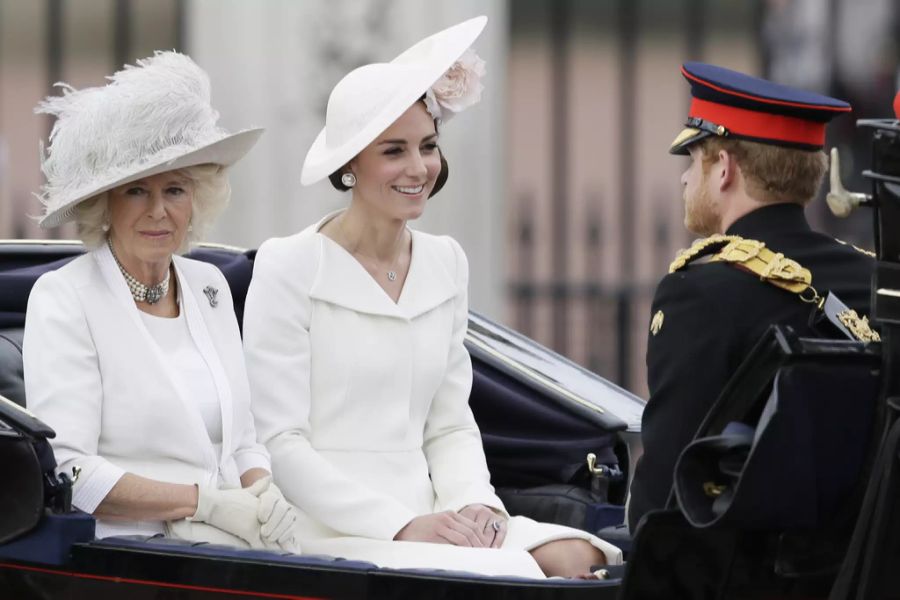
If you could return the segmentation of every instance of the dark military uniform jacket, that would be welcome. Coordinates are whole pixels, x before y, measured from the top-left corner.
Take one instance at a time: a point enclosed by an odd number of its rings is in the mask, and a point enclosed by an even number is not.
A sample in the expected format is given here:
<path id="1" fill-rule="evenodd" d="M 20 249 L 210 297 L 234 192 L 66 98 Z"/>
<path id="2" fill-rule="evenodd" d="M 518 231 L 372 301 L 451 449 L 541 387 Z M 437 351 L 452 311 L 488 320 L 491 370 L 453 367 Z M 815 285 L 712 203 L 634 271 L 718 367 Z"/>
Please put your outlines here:
<path id="1" fill-rule="evenodd" d="M 631 489 L 628 524 L 633 532 L 646 511 L 664 507 L 672 487 L 674 466 L 680 454 L 692 438 L 723 387 L 771 324 L 788 324 L 802 333 L 809 332 L 811 305 L 800 300 L 800 296 L 770 284 L 730 263 L 694 261 L 666 276 L 658 286 L 651 310 L 652 325 L 648 340 L 647 363 L 650 397 L 643 414 L 642 431 L 644 453 L 637 465 Z M 810 229 L 800 205 L 776 204 L 755 210 L 735 222 L 726 233 L 764 242 L 766 247 L 793 260 L 812 273 L 812 285 L 822 297 L 830 291 L 860 315 L 869 315 L 871 277 L 875 260 L 862 251 Z"/>

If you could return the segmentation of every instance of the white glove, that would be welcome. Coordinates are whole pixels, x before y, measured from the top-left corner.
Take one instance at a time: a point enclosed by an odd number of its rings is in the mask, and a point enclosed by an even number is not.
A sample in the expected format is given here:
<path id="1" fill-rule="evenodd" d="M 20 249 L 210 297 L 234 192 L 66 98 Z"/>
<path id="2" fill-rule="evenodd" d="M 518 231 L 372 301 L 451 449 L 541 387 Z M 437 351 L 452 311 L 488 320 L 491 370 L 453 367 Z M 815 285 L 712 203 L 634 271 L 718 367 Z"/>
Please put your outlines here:
<path id="1" fill-rule="evenodd" d="M 250 544 L 241 538 L 202 521 L 193 521 L 186 519 L 165 522 L 166 532 L 166 537 L 220 545 L 226 545 L 241 548 L 250 548 Z"/>
<path id="2" fill-rule="evenodd" d="M 238 488 L 220 489 L 210 486 L 198 486 L 198 504 L 195 514 L 188 520 L 205 522 L 245 540 L 253 548 L 266 548 L 260 537 L 260 522 L 258 517 L 260 505 L 259 493 L 267 487 L 268 483 L 264 477 L 247 488 Z"/>
<path id="3" fill-rule="evenodd" d="M 262 541 L 268 548 L 279 549 L 299 554 L 301 550 L 296 538 L 296 530 L 298 518 L 298 513 L 294 506 L 287 501 L 280 490 L 274 483 L 270 475 L 261 479 L 266 481 L 267 485 L 259 495 L 259 506 L 258 519 L 261 525 L 260 534 Z"/>

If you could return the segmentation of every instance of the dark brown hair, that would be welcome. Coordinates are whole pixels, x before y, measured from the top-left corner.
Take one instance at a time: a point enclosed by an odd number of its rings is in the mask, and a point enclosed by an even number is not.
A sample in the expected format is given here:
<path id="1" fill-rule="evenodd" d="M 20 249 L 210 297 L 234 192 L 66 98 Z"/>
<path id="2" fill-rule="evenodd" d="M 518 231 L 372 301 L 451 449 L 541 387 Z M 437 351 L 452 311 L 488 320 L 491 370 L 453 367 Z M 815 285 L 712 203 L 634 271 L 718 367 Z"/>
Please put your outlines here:
<path id="1" fill-rule="evenodd" d="M 437 194 L 444 186 L 449 176 L 449 166 L 440 149 L 438 150 L 441 168 L 433 187 L 429 195 L 430 198 Z M 336 171 L 328 175 L 328 178 L 334 188 L 342 192 L 347 192 L 350 188 L 342 183 L 341 179 L 342 175 L 346 172 L 346 164 Z M 438 132 L 438 121 L 435 119 L 435 131 Z M 424 101 L 424 94 L 418 101 Z"/>

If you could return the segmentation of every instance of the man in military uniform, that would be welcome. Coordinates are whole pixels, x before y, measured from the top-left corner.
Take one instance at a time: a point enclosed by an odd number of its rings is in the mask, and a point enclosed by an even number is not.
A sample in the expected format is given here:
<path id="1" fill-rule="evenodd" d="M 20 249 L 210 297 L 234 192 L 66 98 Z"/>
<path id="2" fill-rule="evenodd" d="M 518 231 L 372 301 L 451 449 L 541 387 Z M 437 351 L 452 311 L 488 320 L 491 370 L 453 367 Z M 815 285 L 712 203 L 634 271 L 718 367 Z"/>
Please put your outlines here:
<path id="1" fill-rule="evenodd" d="M 691 87 L 692 99 L 686 128 L 674 141 L 669 152 L 690 156 L 692 162 L 682 176 L 686 227 L 704 237 L 678 256 L 658 286 L 651 309 L 647 361 L 650 397 L 641 422 L 644 452 L 634 473 L 627 518 L 632 532 L 646 511 L 665 507 L 672 486 L 674 465 L 730 377 L 771 324 L 785 324 L 808 333 L 811 312 L 830 291 L 861 316 L 869 312 L 870 280 L 875 261 L 864 252 L 811 229 L 804 216 L 804 206 L 816 196 L 828 164 L 823 149 L 826 121 L 851 110 L 847 103 L 702 63 L 686 63 L 681 70 Z"/>

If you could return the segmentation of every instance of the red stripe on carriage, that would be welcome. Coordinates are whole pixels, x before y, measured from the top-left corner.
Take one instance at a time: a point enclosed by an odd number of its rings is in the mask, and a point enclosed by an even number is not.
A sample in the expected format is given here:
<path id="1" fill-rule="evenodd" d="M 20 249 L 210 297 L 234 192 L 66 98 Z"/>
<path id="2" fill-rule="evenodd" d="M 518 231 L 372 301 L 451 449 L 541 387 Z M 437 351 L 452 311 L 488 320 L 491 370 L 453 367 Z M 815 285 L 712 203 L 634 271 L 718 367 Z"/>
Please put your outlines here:
<path id="1" fill-rule="evenodd" d="M 793 117 L 749 110 L 693 98 L 690 107 L 689 116 L 703 119 L 717 125 L 721 125 L 734 134 L 748 137 L 774 140 L 822 147 L 825 141 L 825 123 L 821 123 Z"/>
<path id="2" fill-rule="evenodd" d="M 114 576 L 105 576 L 29 566 L 9 563 L 0 563 L 0 568 L 5 568 L 50 574 L 85 579 L 150 586 L 174 589 L 179 589 L 236 595 L 258 598 L 270 598 L 282 600 L 322 600 L 322 597 L 301 596 L 295 595 L 249 591 L 193 585 L 168 583 L 156 581 L 133 579 Z"/>

